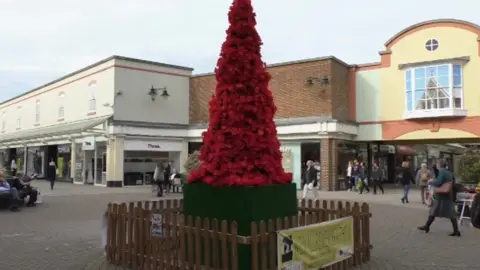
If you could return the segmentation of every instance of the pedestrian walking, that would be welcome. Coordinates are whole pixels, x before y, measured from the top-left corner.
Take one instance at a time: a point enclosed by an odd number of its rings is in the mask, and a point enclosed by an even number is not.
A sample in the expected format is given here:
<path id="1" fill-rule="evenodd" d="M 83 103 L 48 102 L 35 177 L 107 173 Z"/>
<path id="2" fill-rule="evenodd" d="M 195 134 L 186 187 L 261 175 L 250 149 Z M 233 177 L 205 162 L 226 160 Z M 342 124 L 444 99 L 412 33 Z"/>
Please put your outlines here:
<path id="1" fill-rule="evenodd" d="M 347 173 L 347 182 L 349 186 L 348 191 L 350 191 L 354 189 L 355 187 L 355 181 L 353 177 L 352 178 L 353 162 L 351 161 L 348 162 Z"/>
<path id="2" fill-rule="evenodd" d="M 417 173 L 415 179 L 416 179 L 416 183 L 420 186 L 421 200 L 422 204 L 426 204 L 425 197 L 426 192 L 428 188 L 428 182 L 433 179 L 434 179 L 434 173 L 428 169 L 427 165 L 426 163 L 422 163 L 420 168 Z"/>
<path id="3" fill-rule="evenodd" d="M 409 197 L 408 197 L 410 189 L 410 184 L 415 184 L 415 181 L 411 171 L 409 167 L 409 162 L 405 160 L 402 164 L 400 172 L 401 174 L 400 182 L 403 187 L 404 193 L 403 197 L 401 199 L 402 203 L 409 203 Z"/>
<path id="4" fill-rule="evenodd" d="M 362 185 L 360 187 L 359 193 L 362 194 L 364 189 L 366 189 L 366 192 L 369 193 L 370 191 L 368 184 L 368 180 L 366 176 L 364 162 L 360 162 L 358 171 L 359 181 L 362 181 Z"/>
<path id="5" fill-rule="evenodd" d="M 374 162 L 372 169 L 373 190 L 373 194 L 377 194 L 377 187 L 379 188 L 382 193 L 383 195 L 384 193 L 384 191 L 382 183 L 383 179 L 383 171 L 376 162 L 375 164 Z"/>
<path id="6" fill-rule="evenodd" d="M 318 182 L 317 178 L 318 170 L 314 168 L 313 163 L 313 161 L 309 160 L 306 162 L 307 168 L 305 174 L 305 181 L 306 183 L 303 188 L 303 194 L 302 199 L 306 199 L 309 190 L 312 191 L 315 200 L 319 198 L 317 188 Z"/>
<path id="7" fill-rule="evenodd" d="M 50 185 L 52 191 L 54 188 L 55 183 L 56 179 L 57 171 L 57 167 L 55 162 L 53 158 L 52 158 L 48 165 L 47 172 L 48 179 L 50 180 Z"/>
<path id="8" fill-rule="evenodd" d="M 12 159 L 11 161 L 10 168 L 12 176 L 13 177 L 15 177 L 17 173 L 17 165 L 15 159 Z"/>
<path id="9" fill-rule="evenodd" d="M 431 181 L 431 184 L 434 189 L 433 201 L 430 209 L 428 218 L 426 224 L 417 228 L 428 233 L 433 222 L 437 217 L 450 219 L 453 228 L 453 232 L 448 235 L 453 236 L 460 237 L 461 235 L 458 226 L 452 192 L 453 188 L 453 176 L 451 172 L 447 169 L 447 163 L 443 160 L 439 160 L 439 174 L 437 178 Z"/>
<path id="10" fill-rule="evenodd" d="M 157 187 L 156 191 L 158 197 L 162 197 L 163 195 L 163 184 L 164 186 L 163 180 L 164 176 L 163 171 L 163 166 L 161 163 L 157 163 L 154 173 L 153 178 Z"/>

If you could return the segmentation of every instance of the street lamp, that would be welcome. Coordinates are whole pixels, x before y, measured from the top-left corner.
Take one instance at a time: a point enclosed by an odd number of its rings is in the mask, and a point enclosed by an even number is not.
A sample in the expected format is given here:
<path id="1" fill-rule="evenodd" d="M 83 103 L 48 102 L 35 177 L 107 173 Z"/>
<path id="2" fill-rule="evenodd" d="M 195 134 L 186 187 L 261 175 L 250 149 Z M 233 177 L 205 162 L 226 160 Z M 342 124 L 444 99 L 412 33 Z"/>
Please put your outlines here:
<path id="1" fill-rule="evenodd" d="M 160 90 L 161 92 L 160 96 L 164 99 L 166 99 L 170 96 L 167 90 L 166 86 L 165 86 L 162 88 L 155 88 L 152 84 L 152 86 L 148 92 L 147 94 L 150 96 L 152 101 L 155 101 L 156 98 L 159 93 Z"/>

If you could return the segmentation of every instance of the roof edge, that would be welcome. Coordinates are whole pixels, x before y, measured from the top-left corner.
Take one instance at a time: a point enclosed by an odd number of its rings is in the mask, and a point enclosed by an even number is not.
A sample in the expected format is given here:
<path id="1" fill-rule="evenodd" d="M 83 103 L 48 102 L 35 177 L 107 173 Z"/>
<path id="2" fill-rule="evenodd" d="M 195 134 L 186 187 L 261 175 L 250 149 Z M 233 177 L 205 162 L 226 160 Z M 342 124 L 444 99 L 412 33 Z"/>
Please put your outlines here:
<path id="1" fill-rule="evenodd" d="M 170 68 L 186 70 L 187 71 L 192 71 L 195 69 L 188 67 L 180 66 L 151 61 L 134 58 L 126 57 L 124 56 L 114 55 L 109 57 L 67 74 L 47 83 L 44 84 L 5 100 L 0 102 L 0 106 L 4 104 L 26 95 L 34 92 L 41 89 L 62 81 L 80 73 L 84 72 L 102 64 L 106 63 L 113 60 L 122 60 L 127 61 L 144 64 L 154 65 L 154 66 Z"/>
<path id="2" fill-rule="evenodd" d="M 325 56 L 312 58 L 308 58 L 290 61 L 280 62 L 279 63 L 267 64 L 267 68 L 272 68 L 291 65 L 300 64 L 319 61 L 332 60 L 347 67 L 351 67 L 353 65 L 350 65 L 345 62 L 334 56 L 330 55 L 331 56 Z M 216 74 L 213 72 L 208 72 L 206 73 L 201 73 L 193 75 L 191 76 L 194 77 L 199 77 L 210 76 Z"/>
<path id="3" fill-rule="evenodd" d="M 389 39 L 384 45 L 388 48 L 390 46 L 399 38 L 403 35 L 417 28 L 428 25 L 431 25 L 443 23 L 451 23 L 468 26 L 478 30 L 480 33 L 480 25 L 478 25 L 468 21 L 455 19 L 451 18 L 446 18 L 444 19 L 437 19 L 429 20 L 417 23 L 410 26 L 400 31 Z"/>

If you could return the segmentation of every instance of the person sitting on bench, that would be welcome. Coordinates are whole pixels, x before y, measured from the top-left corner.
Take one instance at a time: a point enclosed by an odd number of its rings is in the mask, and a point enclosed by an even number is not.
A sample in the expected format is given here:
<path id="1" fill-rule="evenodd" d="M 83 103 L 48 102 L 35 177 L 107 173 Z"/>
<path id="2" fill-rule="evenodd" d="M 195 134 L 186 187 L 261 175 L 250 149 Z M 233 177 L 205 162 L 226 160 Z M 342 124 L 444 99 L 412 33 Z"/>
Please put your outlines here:
<path id="1" fill-rule="evenodd" d="M 5 180 L 4 173 L 0 171 L 0 192 L 8 192 L 11 196 L 10 209 L 13 211 L 19 211 L 20 199 L 21 201 L 18 190 L 14 187 L 11 187 L 9 183 Z"/>
<path id="2" fill-rule="evenodd" d="M 37 200 L 38 195 L 38 191 L 32 187 L 31 188 L 30 182 L 37 176 L 33 173 L 32 177 L 27 175 L 28 174 L 21 175 L 23 174 L 17 174 L 17 178 L 15 179 L 14 180 L 14 187 L 16 187 L 20 192 L 20 197 L 22 198 L 26 198 L 24 197 L 29 196 L 29 200 L 26 205 L 29 206 L 35 206 L 35 204 Z"/>

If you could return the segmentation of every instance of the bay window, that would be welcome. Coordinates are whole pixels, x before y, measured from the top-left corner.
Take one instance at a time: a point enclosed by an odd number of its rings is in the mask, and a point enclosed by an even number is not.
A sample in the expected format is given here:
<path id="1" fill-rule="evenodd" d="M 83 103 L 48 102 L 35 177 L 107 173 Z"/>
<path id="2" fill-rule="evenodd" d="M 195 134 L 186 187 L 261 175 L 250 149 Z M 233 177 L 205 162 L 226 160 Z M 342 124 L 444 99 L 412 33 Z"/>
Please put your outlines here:
<path id="1" fill-rule="evenodd" d="M 462 65 L 454 63 L 443 64 L 417 67 L 413 67 L 405 70 L 406 111 L 404 119 L 456 116 L 466 116 L 466 112 L 464 108 Z"/>

